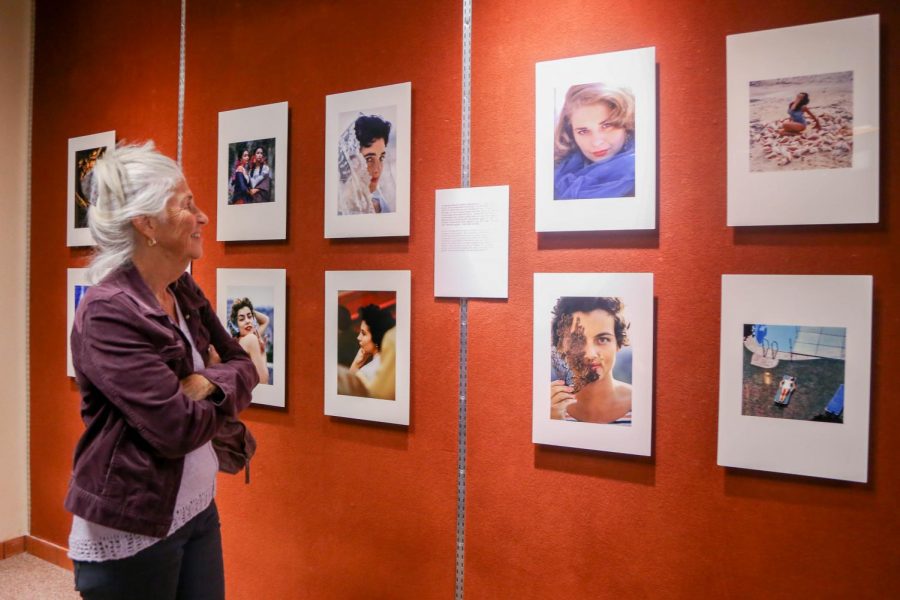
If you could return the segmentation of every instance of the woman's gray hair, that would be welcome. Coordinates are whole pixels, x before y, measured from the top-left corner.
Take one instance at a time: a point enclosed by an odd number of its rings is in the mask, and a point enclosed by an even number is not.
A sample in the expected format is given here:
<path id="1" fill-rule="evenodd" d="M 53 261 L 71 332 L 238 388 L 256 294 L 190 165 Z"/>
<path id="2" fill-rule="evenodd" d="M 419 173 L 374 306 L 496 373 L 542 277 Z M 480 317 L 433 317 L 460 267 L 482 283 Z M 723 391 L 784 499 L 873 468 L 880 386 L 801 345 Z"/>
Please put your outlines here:
<path id="1" fill-rule="evenodd" d="M 97 245 L 88 272 L 89 280 L 96 283 L 113 270 L 131 261 L 138 236 L 131 219 L 142 216 L 159 216 L 164 213 L 166 203 L 184 177 L 182 170 L 173 160 L 157 151 L 152 140 L 141 144 L 123 144 L 112 150 L 108 150 L 96 163 L 91 173 L 89 188 L 90 207 L 88 211 L 88 226 Z"/>

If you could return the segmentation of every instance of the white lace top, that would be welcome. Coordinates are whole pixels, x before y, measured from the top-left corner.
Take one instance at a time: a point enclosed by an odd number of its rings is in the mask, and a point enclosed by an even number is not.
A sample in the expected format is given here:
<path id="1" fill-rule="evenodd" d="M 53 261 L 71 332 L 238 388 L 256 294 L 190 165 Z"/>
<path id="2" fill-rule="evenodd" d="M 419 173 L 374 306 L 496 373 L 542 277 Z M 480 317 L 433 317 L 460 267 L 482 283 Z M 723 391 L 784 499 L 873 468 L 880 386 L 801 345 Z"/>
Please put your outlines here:
<path id="1" fill-rule="evenodd" d="M 119 530 L 88 521 L 76 515 L 73 520 L 69 538 L 69 559 L 92 562 L 121 559 L 131 556 L 163 539 Z M 171 535 L 191 519 L 207 508 L 214 498 L 218 461 L 210 441 L 202 446 L 185 455 L 183 473 L 175 504 L 172 524 L 167 535 Z M 204 362 L 196 348 L 181 311 L 176 302 L 178 325 L 190 343 L 195 370 L 203 369 Z"/>

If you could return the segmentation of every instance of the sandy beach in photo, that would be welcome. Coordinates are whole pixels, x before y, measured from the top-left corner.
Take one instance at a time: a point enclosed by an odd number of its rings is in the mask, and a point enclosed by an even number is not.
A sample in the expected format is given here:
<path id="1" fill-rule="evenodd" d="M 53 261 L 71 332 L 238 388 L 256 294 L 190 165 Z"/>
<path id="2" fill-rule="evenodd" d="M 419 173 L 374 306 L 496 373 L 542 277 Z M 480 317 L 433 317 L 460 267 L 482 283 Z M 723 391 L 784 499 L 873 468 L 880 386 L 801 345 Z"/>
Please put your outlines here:
<path id="1" fill-rule="evenodd" d="M 852 167 L 853 141 L 853 72 L 842 72 L 774 79 L 750 82 L 750 172 L 783 171 Z M 806 114 L 807 129 L 800 134 L 786 135 L 779 131 L 782 121 L 788 118 L 787 107 L 800 92 L 807 92 L 810 101 L 807 107 L 820 121 L 822 129 L 815 128 L 815 121 Z"/>

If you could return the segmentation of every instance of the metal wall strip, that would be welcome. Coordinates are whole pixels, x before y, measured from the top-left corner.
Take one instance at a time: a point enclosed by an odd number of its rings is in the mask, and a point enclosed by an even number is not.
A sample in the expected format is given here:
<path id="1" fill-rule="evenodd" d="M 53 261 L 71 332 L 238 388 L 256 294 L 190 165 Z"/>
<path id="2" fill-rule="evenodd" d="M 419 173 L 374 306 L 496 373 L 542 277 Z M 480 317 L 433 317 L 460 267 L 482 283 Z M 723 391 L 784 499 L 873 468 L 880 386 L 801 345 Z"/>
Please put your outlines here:
<path id="1" fill-rule="evenodd" d="M 459 389 L 457 501 L 456 536 L 456 562 L 455 595 L 456 600 L 462 600 L 464 595 L 466 491 L 466 471 L 467 433 L 466 429 L 467 407 L 467 355 L 468 299 L 460 298 L 460 336 Z M 470 186 L 470 131 L 471 87 L 471 52 L 472 0 L 463 0 L 462 110 L 461 121 L 461 187 L 465 188 Z"/>

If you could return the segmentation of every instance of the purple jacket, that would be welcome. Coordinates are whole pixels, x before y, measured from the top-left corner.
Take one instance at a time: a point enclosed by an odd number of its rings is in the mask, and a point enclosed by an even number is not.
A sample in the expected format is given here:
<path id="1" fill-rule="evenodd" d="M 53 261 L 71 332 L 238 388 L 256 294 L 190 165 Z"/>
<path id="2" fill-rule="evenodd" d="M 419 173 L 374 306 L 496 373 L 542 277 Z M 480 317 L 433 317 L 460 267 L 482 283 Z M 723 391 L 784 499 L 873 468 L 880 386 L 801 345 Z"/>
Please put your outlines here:
<path id="1" fill-rule="evenodd" d="M 135 267 L 128 265 L 107 276 L 100 284 L 90 287 L 76 311 L 71 338 L 72 358 L 81 395 L 81 413 L 86 429 L 76 447 L 73 472 L 65 502 L 65 509 L 89 521 L 126 531 L 163 538 L 169 530 L 183 469 L 183 456 L 211 440 L 226 417 L 232 417 L 249 405 L 259 375 L 249 357 L 223 328 L 206 297 L 187 272 L 170 287 L 182 311 L 197 348 L 203 356 L 210 343 L 217 349 L 223 363 L 207 366 L 199 372 L 220 389 L 206 400 L 194 401 L 181 392 L 179 381 L 194 371 L 188 342 L 162 309 Z"/>

